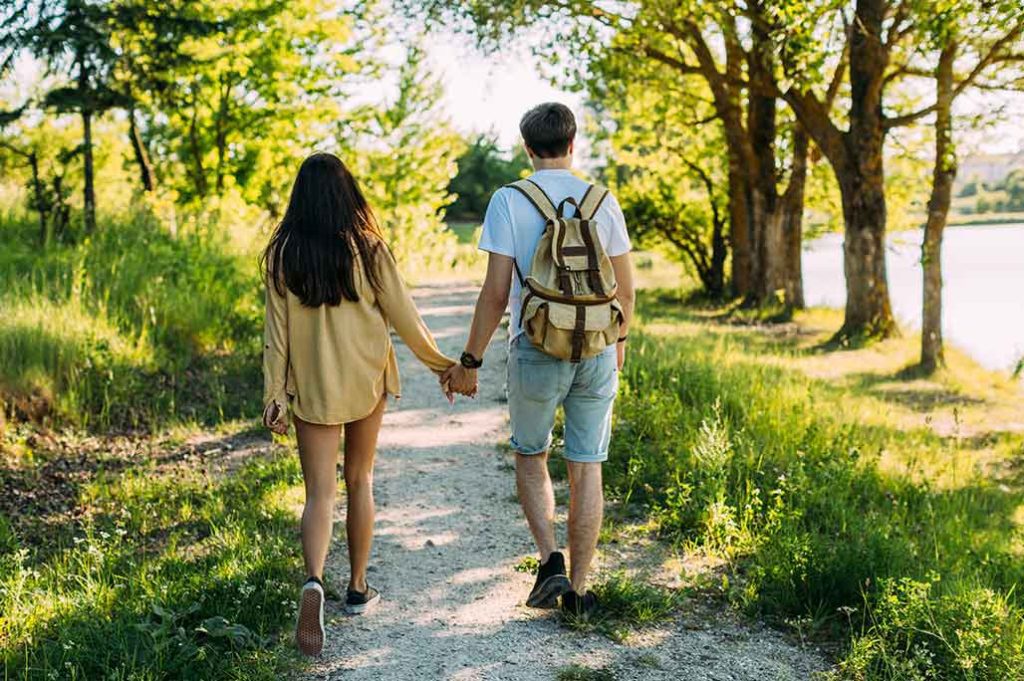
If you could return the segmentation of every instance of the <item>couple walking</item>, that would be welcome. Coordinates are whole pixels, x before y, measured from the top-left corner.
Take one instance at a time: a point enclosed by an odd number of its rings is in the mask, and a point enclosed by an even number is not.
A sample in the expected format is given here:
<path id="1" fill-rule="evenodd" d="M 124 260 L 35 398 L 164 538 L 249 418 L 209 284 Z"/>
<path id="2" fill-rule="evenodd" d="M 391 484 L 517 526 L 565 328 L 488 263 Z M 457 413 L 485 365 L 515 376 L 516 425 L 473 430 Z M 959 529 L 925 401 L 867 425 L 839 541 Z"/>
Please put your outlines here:
<path id="1" fill-rule="evenodd" d="M 571 172 L 576 122 L 566 106 L 548 102 L 525 113 L 519 127 L 535 171 L 530 177 L 497 190 L 488 205 L 479 247 L 490 256 L 464 351 L 458 362 L 442 354 L 418 312 L 355 180 L 337 156 L 313 154 L 300 168 L 284 218 L 274 232 L 262 258 L 267 294 L 264 358 L 264 424 L 277 434 L 287 433 L 289 408 L 294 420 L 306 494 L 301 526 L 307 580 L 300 596 L 296 641 L 303 654 L 318 655 L 324 646 L 323 571 L 332 531 L 338 445 L 344 427 L 344 473 L 347 495 L 346 531 L 351 571 L 345 605 L 349 614 L 364 614 L 381 596 L 366 580 L 374 524 L 373 462 L 387 395 L 401 394 L 397 363 L 388 330 L 391 326 L 421 362 L 435 373 L 447 398 L 478 393 L 477 370 L 507 308 L 511 310 L 508 397 L 518 496 L 539 552 L 540 566 L 527 606 L 562 609 L 575 616 L 586 616 L 598 603 L 585 584 L 602 522 L 603 502 L 601 464 L 607 458 L 613 408 L 633 305 L 630 244 L 620 207 L 607 190 L 586 183 Z M 569 477 L 569 572 L 555 539 L 553 489 L 546 465 L 557 406 L 565 411 L 565 448 Z"/>

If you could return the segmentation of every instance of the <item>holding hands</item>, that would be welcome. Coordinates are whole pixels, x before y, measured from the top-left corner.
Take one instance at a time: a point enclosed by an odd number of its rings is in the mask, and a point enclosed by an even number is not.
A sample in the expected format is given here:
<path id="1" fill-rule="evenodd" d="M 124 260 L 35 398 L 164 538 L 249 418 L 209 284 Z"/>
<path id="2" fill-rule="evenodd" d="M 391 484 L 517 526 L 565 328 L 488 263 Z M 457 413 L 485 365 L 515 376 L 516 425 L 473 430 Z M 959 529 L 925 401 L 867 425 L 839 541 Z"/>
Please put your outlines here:
<path id="1" fill-rule="evenodd" d="M 450 400 L 455 393 L 474 398 L 478 390 L 478 379 L 477 370 L 473 368 L 467 368 L 457 363 L 442 373 L 439 380 L 443 390 Z"/>

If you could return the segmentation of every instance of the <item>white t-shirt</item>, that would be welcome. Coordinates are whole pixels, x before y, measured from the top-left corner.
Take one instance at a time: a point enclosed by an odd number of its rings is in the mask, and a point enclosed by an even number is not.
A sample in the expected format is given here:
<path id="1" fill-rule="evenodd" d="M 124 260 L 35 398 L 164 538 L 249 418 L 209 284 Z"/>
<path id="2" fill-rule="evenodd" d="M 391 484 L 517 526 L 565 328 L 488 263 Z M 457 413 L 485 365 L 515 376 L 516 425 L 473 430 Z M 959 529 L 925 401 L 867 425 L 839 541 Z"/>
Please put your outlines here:
<path id="1" fill-rule="evenodd" d="M 514 188 L 503 187 L 492 195 L 485 215 L 479 247 L 483 251 L 514 258 L 524 277 L 528 277 L 535 250 L 545 227 L 545 219 L 526 197 Z M 598 236 L 609 258 L 622 255 L 632 250 L 622 211 L 616 199 L 610 193 L 602 203 L 595 217 L 598 227 Z M 571 196 L 580 202 L 588 186 L 587 182 L 575 176 L 568 169 L 537 170 L 529 179 L 539 185 L 556 206 L 564 199 Z M 521 284 L 517 276 L 513 273 L 510 300 L 511 316 L 510 335 L 513 339 L 522 333 L 520 318 Z"/>

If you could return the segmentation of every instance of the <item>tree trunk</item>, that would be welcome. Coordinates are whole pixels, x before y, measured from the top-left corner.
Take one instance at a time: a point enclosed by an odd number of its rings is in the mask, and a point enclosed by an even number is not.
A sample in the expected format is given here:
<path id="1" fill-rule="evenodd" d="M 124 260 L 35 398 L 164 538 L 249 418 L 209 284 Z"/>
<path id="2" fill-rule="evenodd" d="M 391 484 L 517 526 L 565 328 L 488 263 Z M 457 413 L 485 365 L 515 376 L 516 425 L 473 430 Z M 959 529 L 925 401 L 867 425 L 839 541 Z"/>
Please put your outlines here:
<path id="1" fill-rule="evenodd" d="M 747 131 L 748 157 L 752 160 L 750 171 L 753 239 L 755 258 L 753 270 L 754 283 L 750 302 L 755 304 L 772 303 L 778 292 L 785 287 L 785 256 L 783 232 L 783 220 L 777 187 L 778 173 L 776 153 L 777 123 L 777 99 L 759 92 L 756 88 L 750 88 L 748 95 L 747 118 Z M 752 44 L 748 56 L 748 67 L 751 80 L 758 83 L 768 81 L 774 68 L 770 38 L 763 25 L 756 22 L 751 30 Z M 755 2 L 751 5 L 754 12 L 762 12 L 759 3 Z"/>
<path id="2" fill-rule="evenodd" d="M 844 162 L 835 168 L 842 195 L 845 227 L 844 266 L 847 284 L 847 299 L 844 323 L 835 340 L 869 337 L 885 338 L 898 332 L 892 313 L 888 289 L 885 256 L 886 204 L 884 186 L 883 148 L 885 133 L 882 98 L 888 54 L 882 39 L 883 24 L 888 4 L 885 0 L 858 0 L 855 20 L 850 41 L 850 80 L 851 88 L 850 127 L 843 140 L 845 149 Z"/>
<path id="3" fill-rule="evenodd" d="M 847 294 L 844 323 L 834 340 L 839 341 L 861 338 L 882 338 L 894 335 L 897 331 L 891 309 L 887 283 L 885 252 L 885 235 L 886 205 L 882 173 L 856 166 L 836 172 L 841 189 L 845 227 L 844 252 L 844 269 L 847 285 Z M 874 162 L 881 166 L 881 149 L 877 148 Z M 862 160 L 872 160 L 869 155 L 861 151 Z"/>
<path id="4" fill-rule="evenodd" d="M 198 103 L 193 97 L 193 107 L 189 130 L 190 149 L 192 157 L 193 165 L 194 183 L 197 195 L 200 197 L 205 197 L 207 193 L 207 181 L 201 155 L 201 148 L 198 137 L 197 110 Z"/>
<path id="5" fill-rule="evenodd" d="M 729 194 L 728 204 L 729 214 L 729 237 L 732 253 L 732 286 L 734 294 L 746 297 L 752 291 L 752 260 L 750 236 L 749 209 L 747 186 L 741 160 L 730 149 L 728 174 Z"/>
<path id="6" fill-rule="evenodd" d="M 952 137 L 953 68 L 958 48 L 956 42 L 951 42 L 942 49 L 936 73 L 937 98 L 933 182 L 922 248 L 923 297 L 920 369 L 930 374 L 944 364 L 944 355 L 942 331 L 942 287 L 941 250 L 943 235 L 951 202 L 952 188 L 957 172 L 957 159 Z"/>
<path id="7" fill-rule="evenodd" d="M 790 179 L 782 201 L 784 213 L 783 224 L 785 259 L 784 286 L 786 307 L 790 310 L 806 308 L 802 279 L 802 226 L 809 140 L 806 132 L 799 123 L 794 123 L 793 140 L 793 152 Z"/>
<path id="8" fill-rule="evenodd" d="M 713 223 L 711 261 L 710 275 L 711 283 L 709 293 L 716 299 L 723 298 L 725 291 L 725 265 L 728 254 L 728 246 L 725 234 L 725 226 L 722 220 L 716 217 Z"/>
<path id="9" fill-rule="evenodd" d="M 129 131 L 130 139 L 136 162 L 139 168 L 140 178 L 145 192 L 152 192 L 155 187 L 155 177 L 144 140 L 142 138 L 136 122 L 136 118 L 134 109 L 129 111 Z"/>
<path id="10" fill-rule="evenodd" d="M 92 126 L 92 111 L 84 107 L 81 113 L 83 125 L 84 194 L 84 222 L 86 234 L 90 234 L 96 231 L 96 212 L 94 186 L 94 172 Z"/>
<path id="11" fill-rule="evenodd" d="M 30 151 L 27 156 L 31 171 L 33 194 L 33 204 L 38 216 L 40 233 L 40 246 L 45 247 L 48 242 L 48 212 L 41 179 L 39 169 L 38 157 L 35 151 Z"/>

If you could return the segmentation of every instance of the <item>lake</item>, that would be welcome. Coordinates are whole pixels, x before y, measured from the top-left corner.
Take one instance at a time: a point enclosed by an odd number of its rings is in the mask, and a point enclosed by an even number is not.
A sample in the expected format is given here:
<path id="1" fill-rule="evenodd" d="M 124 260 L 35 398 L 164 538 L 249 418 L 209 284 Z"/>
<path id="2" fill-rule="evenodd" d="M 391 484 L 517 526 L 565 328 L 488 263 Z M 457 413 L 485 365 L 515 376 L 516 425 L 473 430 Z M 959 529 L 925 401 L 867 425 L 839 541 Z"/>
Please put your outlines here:
<path id="1" fill-rule="evenodd" d="M 1024 354 L 1024 224 L 952 227 L 946 229 L 943 246 L 944 308 L 943 330 L 946 342 L 967 352 L 985 367 L 998 370 L 1012 369 Z M 903 327 L 920 329 L 922 297 L 920 250 L 923 230 L 888 234 L 887 264 L 890 293 L 895 314 Z M 842 234 L 829 234 L 806 244 L 803 256 L 803 271 L 806 302 L 809 306 L 845 307 L 845 280 L 843 272 Z"/>

